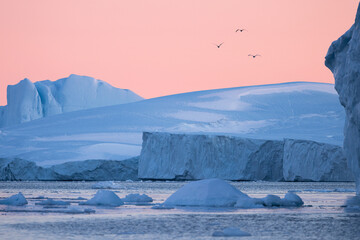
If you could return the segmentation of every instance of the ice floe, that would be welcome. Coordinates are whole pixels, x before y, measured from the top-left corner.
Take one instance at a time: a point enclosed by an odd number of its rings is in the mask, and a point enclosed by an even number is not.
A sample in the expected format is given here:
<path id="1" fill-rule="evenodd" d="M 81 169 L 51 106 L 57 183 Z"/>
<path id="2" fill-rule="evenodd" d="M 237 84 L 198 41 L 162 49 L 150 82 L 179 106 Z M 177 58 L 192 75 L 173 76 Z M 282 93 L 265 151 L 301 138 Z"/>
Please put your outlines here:
<path id="1" fill-rule="evenodd" d="M 0 204 L 9 205 L 18 206 L 22 206 L 28 204 L 28 202 L 21 192 L 18 192 L 20 193 L 11 196 L 5 199 L 0 200 Z"/>

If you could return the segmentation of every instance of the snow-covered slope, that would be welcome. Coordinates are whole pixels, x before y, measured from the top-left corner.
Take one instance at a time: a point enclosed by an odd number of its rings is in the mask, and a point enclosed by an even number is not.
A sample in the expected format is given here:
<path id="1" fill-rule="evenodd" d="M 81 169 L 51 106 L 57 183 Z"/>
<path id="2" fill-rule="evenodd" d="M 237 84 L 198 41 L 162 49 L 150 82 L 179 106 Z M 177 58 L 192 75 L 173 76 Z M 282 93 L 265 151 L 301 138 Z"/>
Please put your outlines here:
<path id="1" fill-rule="evenodd" d="M 16 157 L 36 162 L 40 165 L 51 165 L 64 162 L 91 159 L 103 159 L 120 160 L 140 155 L 143 131 L 154 132 L 159 131 L 163 132 L 228 135 L 262 139 L 279 140 L 286 138 L 310 140 L 338 145 L 342 145 L 343 137 L 342 130 L 345 116 L 344 111 L 338 101 L 338 96 L 332 84 L 302 82 L 212 90 L 180 94 L 157 98 L 131 103 L 77 111 L 55 115 L 14 126 L 1 129 L 0 136 L 0 157 Z"/>
<path id="2" fill-rule="evenodd" d="M 325 65 L 333 72 L 335 79 L 335 85 L 336 89 L 339 94 L 341 104 L 345 107 L 346 113 L 346 122 L 344 130 L 345 135 L 344 144 L 344 150 L 350 166 L 355 176 L 357 184 L 357 194 L 360 195 L 360 76 L 360 11 L 360 3 L 359 6 L 354 25 L 342 36 L 330 46 L 326 58 Z"/>
<path id="3" fill-rule="evenodd" d="M 213 178 L 218 178 L 230 180 L 258 180 L 277 181 L 281 180 L 290 181 L 352 181 L 353 179 L 340 146 L 315 142 L 307 140 L 295 140 L 287 139 L 283 141 L 275 140 L 264 140 L 234 137 L 209 135 L 194 135 L 159 133 L 144 133 L 142 149 L 139 162 L 138 177 L 144 179 L 182 180 L 184 179 L 191 180 Z"/>
<path id="4" fill-rule="evenodd" d="M 144 99 L 127 89 L 118 89 L 105 82 L 90 77 L 74 75 L 52 82 L 48 80 L 33 83 L 26 78 L 15 85 L 9 85 L 7 89 L 7 100 L 8 104 L 0 110 L 0 127 L 8 126 L 25 122 L 40 118 L 57 114 L 85 109 L 134 102 Z"/>

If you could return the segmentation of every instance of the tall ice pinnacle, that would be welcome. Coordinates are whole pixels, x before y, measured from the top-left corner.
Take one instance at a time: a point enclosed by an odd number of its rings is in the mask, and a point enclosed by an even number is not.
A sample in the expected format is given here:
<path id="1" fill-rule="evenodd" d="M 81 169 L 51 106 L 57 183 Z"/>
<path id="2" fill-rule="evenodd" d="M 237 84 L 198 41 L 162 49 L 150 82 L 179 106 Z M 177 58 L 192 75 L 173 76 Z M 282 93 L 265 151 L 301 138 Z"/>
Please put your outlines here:
<path id="1" fill-rule="evenodd" d="M 340 102 L 344 106 L 346 113 L 346 118 L 344 130 L 344 150 L 348 161 L 348 165 L 353 172 L 356 180 L 356 191 L 357 195 L 360 195 L 360 4 L 359 4 L 354 25 L 342 36 L 337 40 L 333 42 L 329 49 L 325 59 L 325 64 L 333 73 L 335 80 L 335 88 L 339 95 Z"/>

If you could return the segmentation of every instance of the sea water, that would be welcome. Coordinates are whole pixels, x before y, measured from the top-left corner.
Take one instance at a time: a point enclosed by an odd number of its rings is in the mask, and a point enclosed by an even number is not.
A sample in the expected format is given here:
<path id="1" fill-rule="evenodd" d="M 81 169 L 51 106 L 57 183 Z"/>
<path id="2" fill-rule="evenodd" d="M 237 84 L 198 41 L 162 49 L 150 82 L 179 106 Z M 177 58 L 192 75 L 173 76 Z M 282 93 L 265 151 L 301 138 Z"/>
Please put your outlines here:
<path id="1" fill-rule="evenodd" d="M 203 208 L 185 207 L 170 209 L 152 209 L 154 205 L 161 203 L 174 192 L 187 182 L 147 182 L 115 182 L 111 186 L 113 191 L 121 198 L 132 193 L 146 194 L 154 199 L 153 203 L 133 204 L 128 204 L 118 207 L 85 206 L 78 204 L 94 196 L 98 189 L 91 188 L 97 182 L 0 182 L 0 199 L 22 192 L 28 201 L 28 205 L 22 206 L 12 206 L 0 205 L 0 239 L 152 239 L 222 239 L 211 235 L 216 231 L 220 231 L 228 227 L 235 227 L 252 234 L 242 239 L 360 239 L 360 212 L 348 212 L 344 206 L 346 199 L 355 196 L 355 183 L 317 182 L 230 182 L 238 189 L 252 197 L 263 197 L 270 193 L 283 197 L 289 190 L 294 191 L 304 200 L 304 206 L 299 208 L 268 208 L 246 209 L 224 208 Z M 44 206 L 35 204 L 48 198 L 70 202 L 70 206 Z"/>

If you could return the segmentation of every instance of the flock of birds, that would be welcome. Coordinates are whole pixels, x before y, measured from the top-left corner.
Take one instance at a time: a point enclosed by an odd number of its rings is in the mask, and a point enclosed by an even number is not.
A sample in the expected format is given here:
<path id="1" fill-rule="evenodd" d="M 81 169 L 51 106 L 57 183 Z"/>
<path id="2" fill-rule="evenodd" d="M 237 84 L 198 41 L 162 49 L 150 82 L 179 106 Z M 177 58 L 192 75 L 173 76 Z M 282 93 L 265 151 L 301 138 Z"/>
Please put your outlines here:
<path id="1" fill-rule="evenodd" d="M 250 54 L 247 55 L 253 58 L 255 58 L 261 56 L 260 54 L 254 54 L 256 55 Z M 239 28 L 235 30 L 235 32 L 239 32 L 248 31 L 245 29 Z M 222 46 L 224 42 L 223 42 L 219 44 L 213 44 L 218 48 L 220 48 Z"/>

